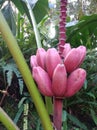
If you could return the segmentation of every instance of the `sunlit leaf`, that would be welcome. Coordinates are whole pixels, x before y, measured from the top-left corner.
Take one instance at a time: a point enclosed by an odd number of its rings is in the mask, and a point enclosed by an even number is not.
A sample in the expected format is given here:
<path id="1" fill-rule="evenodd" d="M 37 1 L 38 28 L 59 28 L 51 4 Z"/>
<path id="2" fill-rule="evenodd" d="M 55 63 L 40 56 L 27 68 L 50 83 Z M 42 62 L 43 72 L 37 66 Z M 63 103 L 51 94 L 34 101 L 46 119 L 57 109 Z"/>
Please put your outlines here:
<path id="1" fill-rule="evenodd" d="M 37 2 L 39 0 L 28 0 L 29 5 L 30 3 L 31 8 L 33 8 Z M 26 4 L 27 0 L 26 0 L 21 0 L 24 1 Z"/>

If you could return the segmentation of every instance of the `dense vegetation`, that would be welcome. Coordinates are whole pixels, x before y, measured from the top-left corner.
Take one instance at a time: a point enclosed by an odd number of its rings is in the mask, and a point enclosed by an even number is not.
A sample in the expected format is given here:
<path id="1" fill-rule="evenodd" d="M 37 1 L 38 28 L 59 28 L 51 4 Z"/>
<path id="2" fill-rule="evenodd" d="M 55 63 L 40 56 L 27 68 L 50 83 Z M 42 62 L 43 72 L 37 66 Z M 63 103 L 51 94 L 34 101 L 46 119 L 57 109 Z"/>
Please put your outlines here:
<path id="1" fill-rule="evenodd" d="M 63 130 L 96 130 L 97 128 L 97 91 L 97 35 L 97 23 L 96 25 L 97 18 L 97 14 L 92 14 L 88 16 L 83 15 L 79 18 L 77 24 L 70 26 L 66 28 L 67 40 L 72 46 L 72 47 L 76 47 L 80 45 L 85 45 L 87 48 L 87 54 L 84 62 L 82 66 L 87 72 L 87 78 L 83 87 L 76 95 L 68 99 L 64 99 L 63 118 Z M 28 124 L 27 129 L 39 130 L 43 130 L 40 119 L 33 102 L 27 89 L 23 79 L 12 56 L 9 51 L 6 44 L 3 39 L 0 33 L 0 105 L 19 127 L 21 130 L 25 128 L 25 120 L 27 120 Z M 0 0 L 0 6 L 2 11 L 13 33 L 16 38 L 28 65 L 30 66 L 29 62 L 30 56 L 36 53 L 37 47 L 35 36 L 29 10 L 24 2 L 19 0 L 14 0 L 8 1 L 8 3 L 4 6 L 5 1 Z M 56 18 L 54 19 L 56 31 L 56 35 L 52 40 L 48 35 L 48 31 L 50 19 L 52 19 L 55 12 L 48 9 L 48 0 L 39 0 L 36 4 L 33 10 L 36 20 L 40 34 L 42 46 L 46 49 L 50 47 L 56 47 L 58 42 L 58 27 Z M 0 122 L 0 130 L 5 130 L 4 126 Z M 28 111 L 25 119 L 25 111 L 29 110 Z M 58 13 L 54 16 L 58 17 Z M 43 99 L 44 101 L 44 96 Z"/>

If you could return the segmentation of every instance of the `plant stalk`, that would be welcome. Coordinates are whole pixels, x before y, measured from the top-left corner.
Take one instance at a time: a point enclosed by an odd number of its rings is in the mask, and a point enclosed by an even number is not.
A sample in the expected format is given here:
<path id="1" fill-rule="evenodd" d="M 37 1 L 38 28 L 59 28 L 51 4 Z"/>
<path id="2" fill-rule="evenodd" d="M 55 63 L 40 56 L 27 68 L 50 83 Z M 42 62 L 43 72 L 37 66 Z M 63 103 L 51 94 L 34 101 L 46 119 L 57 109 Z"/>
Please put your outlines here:
<path id="1" fill-rule="evenodd" d="M 52 98 L 50 97 L 45 96 L 46 108 L 48 112 L 49 115 L 53 113 L 52 102 Z"/>
<path id="2" fill-rule="evenodd" d="M 0 10 L 0 30 L 3 37 L 13 57 L 20 71 L 25 82 L 29 92 L 35 105 L 41 120 L 42 124 L 44 128 L 44 130 L 53 130 L 49 116 L 45 107 L 44 103 L 36 86 L 32 77 L 32 75 L 29 68 L 21 51 L 18 45 L 16 40 L 13 35 L 4 17 L 1 12 Z"/>
<path id="3" fill-rule="evenodd" d="M 20 130 L 13 122 L 10 117 L 6 114 L 4 110 L 0 107 L 0 120 L 3 124 L 8 130 Z"/>
<path id="4" fill-rule="evenodd" d="M 26 4 L 29 11 L 30 16 L 33 27 L 35 34 L 36 41 L 38 49 L 39 48 L 41 48 L 42 47 L 41 42 L 40 34 L 39 33 L 36 22 L 33 12 L 29 3 L 28 0 L 26 0 Z"/>
<path id="5" fill-rule="evenodd" d="M 53 119 L 54 125 L 56 129 L 57 130 L 61 130 L 62 124 L 62 115 L 63 103 L 63 99 L 54 97 L 54 112 Z"/>

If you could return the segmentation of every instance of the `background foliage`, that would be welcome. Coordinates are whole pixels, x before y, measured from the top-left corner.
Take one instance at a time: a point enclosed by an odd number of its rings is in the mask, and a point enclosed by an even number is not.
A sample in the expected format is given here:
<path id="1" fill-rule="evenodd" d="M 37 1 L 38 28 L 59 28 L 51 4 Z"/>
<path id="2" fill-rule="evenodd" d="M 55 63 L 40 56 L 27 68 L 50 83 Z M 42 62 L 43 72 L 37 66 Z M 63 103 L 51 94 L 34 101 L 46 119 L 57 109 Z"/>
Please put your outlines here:
<path id="1" fill-rule="evenodd" d="M 74 96 L 68 99 L 64 99 L 63 122 L 63 126 L 64 130 L 66 129 L 71 130 L 97 130 L 97 101 L 96 103 L 97 97 L 97 54 L 97 24 L 96 26 L 97 17 L 95 5 L 97 1 L 90 1 L 90 5 L 87 7 L 92 7 L 90 11 L 87 8 L 82 8 L 83 6 L 80 6 L 79 10 L 77 10 L 77 19 L 77 23 L 71 24 L 71 12 L 67 12 L 67 21 L 69 22 L 69 26 L 67 26 L 67 42 L 70 42 L 73 47 L 76 47 L 80 45 L 85 45 L 87 48 L 87 53 L 85 61 L 82 66 L 84 68 L 87 70 L 87 78 L 85 83 L 83 87 L 80 92 L 79 92 Z M 42 129 L 41 124 L 33 103 L 27 90 L 25 84 L 19 71 L 11 56 L 9 51 L 0 34 L 0 104 L 3 108 L 18 125 L 23 130 L 24 108 L 24 104 L 28 104 L 29 108 L 27 117 L 28 123 L 28 130 L 33 129 L 38 130 Z M 14 35 L 15 36 L 28 64 L 29 64 L 29 60 L 31 55 L 36 53 L 36 42 L 32 24 L 31 23 L 29 12 L 24 2 L 19 0 L 12 0 L 5 4 L 6 0 L 0 0 L 0 7 Z M 58 22 L 59 14 L 58 10 L 59 6 L 57 4 L 57 8 L 49 10 L 48 7 L 48 0 L 39 0 L 33 9 L 40 33 L 41 37 L 41 42 L 44 48 L 52 47 L 56 47 L 58 43 Z M 52 21 L 55 25 L 56 33 L 55 37 L 51 39 L 48 35 L 48 29 Z M 74 7 L 73 3 L 68 3 L 68 9 Z M 77 1 L 76 6 L 77 7 L 81 4 L 82 5 L 81 0 Z M 0 123 L 0 129 L 6 129 Z M 75 13 L 76 11 L 78 8 L 73 8 Z M 87 10 L 89 11 L 87 16 Z M 4 93 L 5 90 L 8 93 Z"/>

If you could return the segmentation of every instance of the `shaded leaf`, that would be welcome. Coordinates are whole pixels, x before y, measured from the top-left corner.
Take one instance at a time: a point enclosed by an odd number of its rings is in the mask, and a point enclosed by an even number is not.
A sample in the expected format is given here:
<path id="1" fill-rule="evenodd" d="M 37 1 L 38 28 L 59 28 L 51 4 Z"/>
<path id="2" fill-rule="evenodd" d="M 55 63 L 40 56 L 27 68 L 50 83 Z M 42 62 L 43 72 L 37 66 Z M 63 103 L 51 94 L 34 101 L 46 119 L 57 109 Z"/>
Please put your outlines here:
<path id="1" fill-rule="evenodd" d="M 95 43 L 97 46 L 97 22 L 96 24 L 97 18 L 97 14 L 94 14 L 90 16 L 83 16 L 82 20 L 81 18 L 80 20 L 76 25 L 71 27 L 67 27 L 67 41 L 69 42 L 74 46 L 79 46 L 80 44 L 85 45 L 89 48 L 91 47 L 95 47 Z"/>
<path id="2" fill-rule="evenodd" d="M 21 106 L 18 110 L 18 112 L 17 112 L 15 117 L 13 121 L 14 121 L 14 122 L 16 125 L 19 120 L 19 117 L 20 119 L 22 112 L 23 114 L 24 106 L 22 104 Z"/>
<path id="3" fill-rule="evenodd" d="M 7 79 L 6 78 L 9 87 L 10 86 L 12 81 L 13 73 L 15 73 L 17 77 L 18 80 L 18 83 L 19 83 L 20 94 L 22 94 L 23 91 L 23 87 L 24 87 L 23 80 L 21 79 L 21 75 L 16 66 L 16 64 L 13 63 L 10 63 L 3 66 L 2 66 L 3 70 L 4 73 L 6 73 Z M 6 73 L 7 72 L 7 73 Z"/>
<path id="4" fill-rule="evenodd" d="M 88 130 L 85 124 L 79 121 L 76 117 L 69 114 L 67 114 L 69 119 L 77 126 L 83 129 L 84 130 Z"/>
<path id="5" fill-rule="evenodd" d="M 3 66 L 3 73 L 5 74 L 6 72 L 7 82 L 8 86 L 10 86 L 12 81 L 13 73 L 11 66 L 7 65 L 5 66 Z"/>
<path id="6" fill-rule="evenodd" d="M 19 108 L 23 105 L 24 101 L 28 98 L 27 97 L 23 97 L 19 102 L 18 107 Z"/>
<path id="7" fill-rule="evenodd" d="M 38 0 L 38 1 L 35 6 L 34 9 L 34 14 L 37 22 L 38 24 L 47 13 L 48 11 L 48 0 Z M 29 9 L 28 11 L 28 9 L 25 3 L 26 2 L 24 2 L 21 0 L 22 1 L 18 0 L 11 0 L 23 15 L 25 12 L 26 14 L 30 21 Z"/>
<path id="8" fill-rule="evenodd" d="M 48 8 L 49 10 L 48 5 L 48 0 L 38 0 L 38 2 L 36 3 L 36 7 L 35 5 L 33 12 L 34 10 L 35 17 L 38 24 L 48 12 Z"/>
<path id="9" fill-rule="evenodd" d="M 62 114 L 62 121 L 66 121 L 67 119 L 67 112 L 64 110 Z"/>
<path id="10" fill-rule="evenodd" d="M 90 110 L 92 118 L 95 124 L 97 125 L 97 116 L 94 110 L 92 109 Z"/>
<path id="11" fill-rule="evenodd" d="M 6 0 L 0 0 L 0 4 L 3 4 L 5 1 Z"/>
<path id="12" fill-rule="evenodd" d="M 67 112 L 64 110 L 62 114 L 63 127 L 64 130 L 67 130 Z"/>
<path id="13" fill-rule="evenodd" d="M 4 7 L 2 10 L 2 12 L 9 26 L 12 31 L 13 34 L 16 35 L 16 25 L 13 13 L 13 10 L 10 4 L 8 4 L 5 6 Z"/>
<path id="14" fill-rule="evenodd" d="M 85 80 L 84 85 L 84 89 L 86 90 L 88 86 L 87 84 L 87 80 Z"/>
<path id="15" fill-rule="evenodd" d="M 19 11 L 20 11 L 23 15 L 24 13 L 25 12 L 23 7 L 22 2 L 21 0 L 11 0 L 15 5 Z"/>

